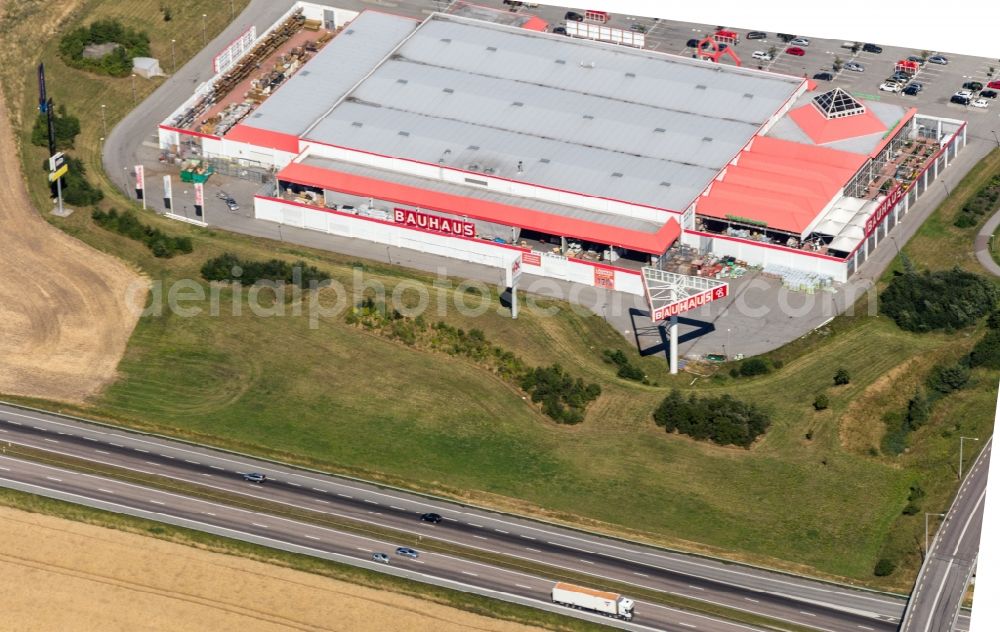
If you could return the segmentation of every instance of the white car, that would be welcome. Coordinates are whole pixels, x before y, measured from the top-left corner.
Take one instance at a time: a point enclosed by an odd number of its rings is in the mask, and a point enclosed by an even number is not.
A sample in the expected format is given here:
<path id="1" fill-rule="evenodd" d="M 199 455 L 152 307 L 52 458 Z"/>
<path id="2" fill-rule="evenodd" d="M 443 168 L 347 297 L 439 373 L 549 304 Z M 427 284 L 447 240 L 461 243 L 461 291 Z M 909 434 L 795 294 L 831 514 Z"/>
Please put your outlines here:
<path id="1" fill-rule="evenodd" d="M 793 46 L 809 46 L 810 42 L 807 38 L 803 38 L 799 37 L 791 40 L 789 44 Z"/>
<path id="2" fill-rule="evenodd" d="M 772 56 L 768 53 L 764 51 L 756 51 L 752 53 L 752 58 L 763 61 L 772 61 Z"/>
<path id="3" fill-rule="evenodd" d="M 954 96 L 963 97 L 963 98 L 972 99 L 973 95 L 972 91 L 966 90 L 962 90 L 957 92 L 956 92 Z"/>
<path id="4" fill-rule="evenodd" d="M 890 81 L 886 81 L 879 86 L 879 90 L 888 92 L 892 93 L 896 93 L 901 92 L 903 88 L 902 84 Z"/>
<path id="5" fill-rule="evenodd" d="M 856 72 L 864 72 L 865 69 L 864 66 L 857 62 L 849 61 L 844 64 L 844 68 L 851 71 Z"/>
<path id="6" fill-rule="evenodd" d="M 975 100 L 970 103 L 970 106 L 976 108 L 984 109 L 988 108 L 989 102 L 985 99 L 981 98 Z"/>

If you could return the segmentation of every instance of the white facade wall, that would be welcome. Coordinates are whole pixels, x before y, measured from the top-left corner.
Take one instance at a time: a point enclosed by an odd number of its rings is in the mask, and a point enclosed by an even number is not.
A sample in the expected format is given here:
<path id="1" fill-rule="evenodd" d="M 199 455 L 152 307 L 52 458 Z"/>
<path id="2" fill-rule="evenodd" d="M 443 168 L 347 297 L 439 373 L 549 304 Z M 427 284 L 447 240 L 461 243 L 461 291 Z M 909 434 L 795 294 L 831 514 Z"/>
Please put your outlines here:
<path id="1" fill-rule="evenodd" d="M 603 199 L 565 191 L 561 191 L 518 182 L 514 182 L 484 174 L 459 171 L 453 168 L 370 154 L 350 149 L 303 141 L 300 147 L 310 155 L 340 160 L 420 177 L 468 186 L 479 186 L 500 193 L 583 208 L 660 223 L 665 223 L 670 216 L 680 221 L 681 212 L 666 211 L 618 201 Z M 486 185 L 478 185 L 468 180 L 486 182 Z"/>
<path id="2" fill-rule="evenodd" d="M 707 235 L 703 233 L 685 232 L 681 239 L 683 244 L 699 249 L 701 252 L 712 253 L 718 256 L 731 256 L 752 265 L 764 266 L 770 264 L 779 265 L 797 270 L 828 276 L 839 282 L 846 282 L 848 277 L 846 261 L 837 261 L 813 256 L 807 253 L 788 249 L 769 247 L 764 245 L 742 240 Z"/>
<path id="3" fill-rule="evenodd" d="M 506 248 L 489 241 L 461 239 L 411 229 L 387 223 L 285 203 L 274 199 L 255 197 L 254 204 L 256 218 L 373 242 L 481 264 L 503 269 L 516 249 Z M 540 252 L 541 266 L 525 263 L 523 269 L 525 273 L 575 282 L 591 286 L 595 285 L 595 266 L 576 260 Z M 615 290 L 638 295 L 644 294 L 639 272 L 614 269 Z"/>

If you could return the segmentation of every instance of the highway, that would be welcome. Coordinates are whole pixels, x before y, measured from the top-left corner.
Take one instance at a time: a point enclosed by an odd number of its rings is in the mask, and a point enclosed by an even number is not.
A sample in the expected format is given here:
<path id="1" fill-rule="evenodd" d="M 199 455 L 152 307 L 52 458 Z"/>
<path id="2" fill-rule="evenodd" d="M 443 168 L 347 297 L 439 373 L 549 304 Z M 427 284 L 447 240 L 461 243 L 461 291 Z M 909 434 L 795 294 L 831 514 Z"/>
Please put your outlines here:
<path id="1" fill-rule="evenodd" d="M 148 475 L 154 475 L 253 501 L 265 500 L 293 510 L 406 533 L 460 547 L 569 572 L 593 576 L 597 586 L 602 578 L 644 589 L 660 591 L 826 631 L 895 630 L 905 602 L 896 597 L 632 543 L 397 490 L 201 447 L 165 438 L 97 425 L 30 410 L 0 405 L 0 441 Z M 99 499 L 109 483 L 80 475 L 50 477 L 62 479 L 56 488 Z M 232 509 L 243 519 L 221 525 L 252 530 L 254 520 L 245 509 Z M 241 472 L 262 471 L 272 480 L 259 486 L 243 480 Z M 446 519 L 437 525 L 419 521 L 420 513 L 435 511 Z M 19 480 L 23 468 L 13 468 L 3 476 Z M 265 532 L 276 538 L 280 529 L 270 525 Z M 154 491 L 128 484 L 129 488 L 147 494 Z M 192 500 L 186 498 L 183 507 L 190 509 Z M 202 512 L 199 519 L 215 523 Z M 272 518 L 285 525 L 286 518 Z"/>
<path id="2" fill-rule="evenodd" d="M 991 437 L 963 480 L 956 497 L 933 541 L 918 576 L 899 632 L 947 632 L 952 630 L 978 555 L 982 529 L 984 505 L 992 443 Z"/>

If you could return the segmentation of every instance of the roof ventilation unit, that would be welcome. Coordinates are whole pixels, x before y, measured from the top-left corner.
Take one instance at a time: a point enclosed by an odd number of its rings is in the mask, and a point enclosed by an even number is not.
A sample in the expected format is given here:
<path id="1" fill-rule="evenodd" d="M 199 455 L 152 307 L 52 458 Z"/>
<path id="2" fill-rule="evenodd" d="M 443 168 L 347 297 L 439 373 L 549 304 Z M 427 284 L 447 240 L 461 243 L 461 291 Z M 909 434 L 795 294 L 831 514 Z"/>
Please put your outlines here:
<path id="1" fill-rule="evenodd" d="M 399 136 L 408 137 L 410 136 L 410 133 L 407 131 L 399 131 L 398 134 Z"/>
<path id="2" fill-rule="evenodd" d="M 619 172 L 615 172 L 611 174 L 611 178 L 612 177 L 620 178 L 623 177 L 623 174 Z"/>
<path id="3" fill-rule="evenodd" d="M 587 62 L 580 61 L 580 67 L 585 68 L 592 69 L 596 67 L 596 62 L 593 61 Z"/>

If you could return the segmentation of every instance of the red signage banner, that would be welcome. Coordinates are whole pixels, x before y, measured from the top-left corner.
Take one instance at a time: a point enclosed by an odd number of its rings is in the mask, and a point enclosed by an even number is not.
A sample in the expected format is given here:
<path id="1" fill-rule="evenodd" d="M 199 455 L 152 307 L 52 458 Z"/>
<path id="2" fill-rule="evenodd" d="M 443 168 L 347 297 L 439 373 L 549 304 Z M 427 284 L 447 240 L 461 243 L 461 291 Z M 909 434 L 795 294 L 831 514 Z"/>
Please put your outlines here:
<path id="1" fill-rule="evenodd" d="M 204 191 L 202 183 L 194 183 L 195 201 L 195 205 L 200 206 L 204 206 Z"/>
<path id="2" fill-rule="evenodd" d="M 614 275 L 614 271 L 609 269 L 598 267 L 594 267 L 594 287 L 603 288 L 613 290 L 615 289 Z"/>
<path id="3" fill-rule="evenodd" d="M 529 253 L 523 253 L 522 258 L 523 263 L 527 265 L 537 266 L 541 266 L 541 253 L 535 252 L 533 251 Z"/>
<path id="4" fill-rule="evenodd" d="M 883 220 L 905 194 L 905 190 L 897 183 L 879 205 L 875 211 L 865 222 L 865 237 L 869 236 Z"/>
<path id="5" fill-rule="evenodd" d="M 475 225 L 469 222 L 432 215 L 412 210 L 400 208 L 394 208 L 394 223 L 431 232 L 441 233 L 447 235 L 471 238 L 475 238 Z"/>
<path id="6" fill-rule="evenodd" d="M 136 181 L 135 188 L 140 190 L 144 190 L 144 165 L 136 165 L 134 169 Z"/>
<path id="7" fill-rule="evenodd" d="M 728 284 L 726 284 L 697 294 L 680 301 L 657 308 L 652 315 L 652 321 L 657 322 L 665 319 L 707 304 L 711 302 L 725 298 L 728 294 Z"/>

